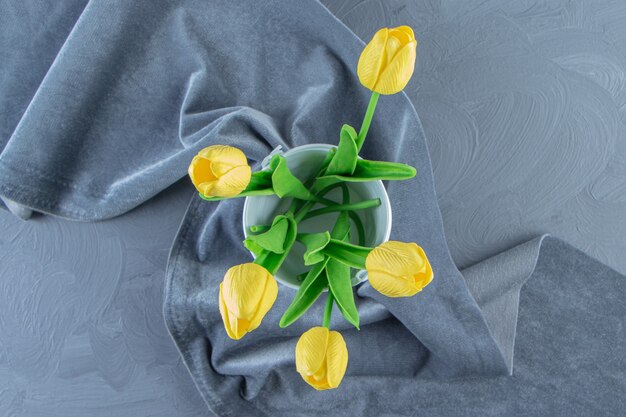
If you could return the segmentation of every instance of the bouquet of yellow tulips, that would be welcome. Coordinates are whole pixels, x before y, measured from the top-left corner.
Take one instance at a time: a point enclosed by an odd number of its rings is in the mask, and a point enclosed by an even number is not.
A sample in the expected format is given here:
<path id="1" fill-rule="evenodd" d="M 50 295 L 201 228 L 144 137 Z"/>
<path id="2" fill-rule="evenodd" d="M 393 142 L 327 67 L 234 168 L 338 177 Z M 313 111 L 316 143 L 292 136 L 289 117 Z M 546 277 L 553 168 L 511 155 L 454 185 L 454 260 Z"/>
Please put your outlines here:
<path id="1" fill-rule="evenodd" d="M 189 167 L 189 175 L 201 198 L 210 201 L 247 196 L 270 195 L 290 199 L 289 209 L 275 216 L 271 224 L 253 226 L 243 244 L 255 255 L 255 261 L 234 266 L 227 271 L 219 290 L 219 308 L 228 337 L 237 340 L 257 328 L 276 300 L 279 288 L 274 276 L 296 242 L 305 246 L 304 265 L 311 267 L 302 277 L 298 292 L 280 320 L 280 327 L 287 327 L 301 317 L 326 289 L 327 295 L 322 326 L 310 329 L 301 336 L 295 348 L 296 368 L 306 382 L 319 391 L 339 387 L 347 367 L 349 353 L 341 333 L 329 329 L 332 309 L 335 304 L 346 320 L 359 329 L 359 318 L 351 284 L 351 269 L 367 270 L 369 282 L 374 289 L 389 297 L 412 297 L 430 283 L 433 277 L 432 269 L 422 248 L 415 243 L 388 241 L 374 248 L 364 246 L 364 226 L 356 212 L 381 205 L 379 199 L 350 202 L 349 184 L 355 182 L 410 179 L 416 175 L 416 168 L 400 163 L 360 159 L 358 155 L 364 143 L 380 95 L 396 94 L 405 87 L 414 71 L 417 44 L 410 26 L 380 29 L 360 55 L 357 72 L 361 83 L 373 92 L 359 132 L 345 124 L 340 131 L 338 146 L 329 150 L 317 171 L 317 175 L 303 182 L 290 171 L 284 156 L 274 155 L 266 169 L 253 172 L 243 152 L 235 147 L 218 145 L 205 148 L 194 157 Z M 333 229 L 314 233 L 298 233 L 299 223 L 315 215 L 337 213 Z M 342 190 L 342 201 L 335 201 L 326 197 L 327 192 L 338 188 Z M 353 244 L 351 238 L 358 236 L 358 244 Z"/>

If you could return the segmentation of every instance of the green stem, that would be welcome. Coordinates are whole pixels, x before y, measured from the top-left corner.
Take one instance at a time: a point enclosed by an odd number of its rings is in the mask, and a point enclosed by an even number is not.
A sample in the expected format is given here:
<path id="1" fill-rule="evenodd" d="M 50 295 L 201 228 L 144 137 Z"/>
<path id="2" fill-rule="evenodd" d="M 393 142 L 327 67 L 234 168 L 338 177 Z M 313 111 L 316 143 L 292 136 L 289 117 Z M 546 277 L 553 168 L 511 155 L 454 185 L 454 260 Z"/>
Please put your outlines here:
<path id="1" fill-rule="evenodd" d="M 315 194 L 315 199 L 308 201 L 298 210 L 294 216 L 296 223 L 301 222 L 315 204 L 324 202 L 322 200 L 330 201 L 332 200 L 327 200 L 322 197 L 333 189 L 341 185 L 341 184 L 337 183 L 329 186 L 321 190 Z M 335 201 L 331 203 L 336 204 Z"/>
<path id="2" fill-rule="evenodd" d="M 263 250 L 262 253 L 253 260 L 253 263 L 257 264 L 264 267 L 270 274 L 275 275 L 278 270 L 282 265 L 287 255 L 291 250 L 294 242 L 295 244 L 295 240 L 289 245 L 285 248 L 285 254 L 277 254 L 267 250 Z"/>
<path id="3" fill-rule="evenodd" d="M 356 227 L 358 235 L 358 241 L 360 246 L 364 246 L 365 244 L 365 230 L 362 222 L 357 213 L 349 210 L 348 214 L 351 220 L 352 220 Z"/>
<path id="4" fill-rule="evenodd" d="M 349 204 L 350 202 L 350 193 L 349 189 L 345 183 L 343 183 L 341 184 L 342 192 L 342 204 L 345 205 Z"/>
<path id="5" fill-rule="evenodd" d="M 201 198 L 207 201 L 219 201 L 227 199 L 250 196 L 273 195 L 275 193 L 272 187 L 272 172 L 268 170 L 263 170 L 252 173 L 250 180 L 245 190 L 242 191 L 239 195 L 232 197 L 207 197 L 200 193 L 199 194 Z"/>
<path id="6" fill-rule="evenodd" d="M 252 233 L 262 233 L 268 231 L 271 227 L 267 225 L 254 225 L 249 227 L 249 231 Z"/>
<path id="7" fill-rule="evenodd" d="M 363 122 L 356 141 L 357 147 L 359 152 L 362 147 L 368 132 L 373 116 L 379 96 L 379 93 L 373 91 L 370 99 Z"/>
<path id="8" fill-rule="evenodd" d="M 202 193 L 198 193 L 200 197 L 204 200 L 209 201 L 219 201 L 236 198 L 252 196 L 257 196 L 274 195 L 275 193 L 272 188 L 267 188 L 265 189 L 248 191 L 244 191 L 241 193 L 233 197 L 205 197 Z"/>
<path id="9" fill-rule="evenodd" d="M 300 223 L 308 213 L 310 210 L 316 203 L 315 201 L 307 201 L 304 206 L 302 206 L 294 216 L 296 223 Z"/>
<path id="10" fill-rule="evenodd" d="M 381 202 L 379 198 L 374 198 L 376 199 L 371 199 L 362 201 L 357 203 L 347 204 L 343 204 L 325 207 L 315 210 L 309 212 L 304 216 L 302 220 L 306 220 L 314 217 L 326 214 L 340 211 L 344 211 L 359 210 L 380 206 Z"/>
<path id="11" fill-rule="evenodd" d="M 318 197 L 318 202 L 327 206 L 336 205 L 341 203 L 328 199 L 323 197 Z"/>
<path id="12" fill-rule="evenodd" d="M 334 298 L 331 291 L 329 289 L 326 302 L 325 307 L 323 319 L 323 326 L 327 328 L 330 328 L 330 323 Z"/>

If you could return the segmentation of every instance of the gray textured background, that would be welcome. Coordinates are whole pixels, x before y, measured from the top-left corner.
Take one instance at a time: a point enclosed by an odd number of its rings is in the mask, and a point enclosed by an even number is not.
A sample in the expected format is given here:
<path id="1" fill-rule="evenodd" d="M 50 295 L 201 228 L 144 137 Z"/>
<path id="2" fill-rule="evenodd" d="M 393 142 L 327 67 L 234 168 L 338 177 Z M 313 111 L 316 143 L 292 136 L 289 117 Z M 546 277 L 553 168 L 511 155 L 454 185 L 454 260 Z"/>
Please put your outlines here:
<path id="1" fill-rule="evenodd" d="M 439 1 L 377 0 L 365 1 L 326 1 L 328 8 L 362 38 L 368 40 L 376 28 L 407 23 L 413 27 L 419 40 L 417 70 L 407 91 L 423 123 L 433 163 L 435 180 L 450 250 L 458 266 L 464 267 L 544 232 L 549 232 L 622 272 L 626 272 L 626 132 L 624 125 L 626 114 L 626 3 L 622 0 L 575 1 L 569 0 L 461 0 Z"/>
<path id="2" fill-rule="evenodd" d="M 624 135 L 626 44 L 626 4 L 622 1 L 410 1 L 380 0 L 372 1 L 328 1 L 326 6 L 366 41 L 379 26 L 412 25 L 420 42 L 417 71 L 407 91 L 424 124 L 435 172 L 435 179 L 450 248 L 457 265 L 464 267 L 544 232 L 552 233 L 620 271 L 626 273 L 626 145 Z M 183 182 L 125 216 L 101 223 L 74 223 L 42 216 L 25 223 L 0 210 L 0 416 L 187 416 L 208 414 L 164 328 L 161 311 L 163 279 L 168 250 L 193 190 Z"/>

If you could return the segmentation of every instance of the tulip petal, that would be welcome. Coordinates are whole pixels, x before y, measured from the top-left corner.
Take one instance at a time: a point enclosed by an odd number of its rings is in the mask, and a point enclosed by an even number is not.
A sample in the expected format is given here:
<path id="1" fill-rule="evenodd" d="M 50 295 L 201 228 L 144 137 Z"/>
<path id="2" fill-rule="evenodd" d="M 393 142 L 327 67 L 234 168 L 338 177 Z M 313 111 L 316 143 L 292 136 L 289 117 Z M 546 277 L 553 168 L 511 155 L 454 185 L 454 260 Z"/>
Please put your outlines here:
<path id="1" fill-rule="evenodd" d="M 200 186 L 204 195 L 210 195 L 218 197 L 232 197 L 241 193 L 247 186 L 250 181 L 251 175 L 251 168 L 247 165 L 245 166 L 239 166 L 231 169 L 216 180 L 206 185 L 202 184 Z"/>
<path id="2" fill-rule="evenodd" d="M 409 277 L 396 276 L 385 272 L 373 270 L 368 270 L 368 280 L 372 287 L 382 294 L 388 297 L 406 297 L 414 295 L 421 290 L 416 287 L 414 280 Z"/>
<path id="3" fill-rule="evenodd" d="M 390 29 L 390 36 L 393 36 L 399 39 L 402 44 L 404 45 L 410 42 L 415 41 L 414 33 L 411 27 L 407 26 L 401 26 L 394 28 Z"/>
<path id="4" fill-rule="evenodd" d="M 413 41 L 408 43 L 399 50 L 387 65 L 378 79 L 373 90 L 385 95 L 394 94 L 402 90 L 407 84 L 413 74 L 416 56 L 416 50 L 417 42 Z"/>
<path id="5" fill-rule="evenodd" d="M 278 292 L 278 287 L 275 279 L 271 276 L 267 281 L 263 296 L 256 312 L 253 316 L 249 324 L 248 332 L 256 329 L 260 325 L 262 320 L 271 308 L 276 300 Z"/>
<path id="6" fill-rule="evenodd" d="M 223 145 L 215 145 L 204 148 L 196 156 L 207 159 L 213 162 L 213 166 L 212 168 L 217 177 L 218 176 L 222 175 L 228 170 L 238 166 L 248 165 L 247 159 L 244 153 L 239 149 L 231 146 Z"/>
<path id="7" fill-rule="evenodd" d="M 235 341 L 240 339 L 251 330 L 249 321 L 247 320 L 235 318 L 232 316 L 230 316 L 231 325 Z"/>
<path id="8" fill-rule="evenodd" d="M 312 375 L 307 378 L 313 385 L 323 386 L 327 384 L 327 362 L 325 357 L 322 363 L 317 371 Z"/>
<path id="9" fill-rule="evenodd" d="M 386 60 L 385 65 L 385 69 L 388 64 L 392 62 L 397 53 L 402 49 L 404 45 L 399 38 L 395 36 L 391 36 L 391 32 L 385 47 L 385 58 Z"/>
<path id="10" fill-rule="evenodd" d="M 255 315 L 262 300 L 268 281 L 275 280 L 264 267 L 251 263 L 247 263 L 231 267 L 227 272 L 222 283 L 223 287 L 224 301 L 229 313 L 239 319 L 252 320 Z"/>
<path id="11" fill-rule="evenodd" d="M 431 267 L 423 249 L 414 243 L 409 243 L 390 241 L 382 244 L 370 252 L 366 260 L 369 282 L 379 292 L 390 297 L 412 296 L 421 290 L 432 281 L 433 275 Z"/>
<path id="12" fill-rule="evenodd" d="M 304 377 L 303 378 L 306 382 L 314 388 L 319 391 L 326 390 L 331 388 L 328 384 L 325 371 L 326 367 L 325 362 L 322 367 L 320 372 L 323 372 L 323 375 L 316 375 L 312 376 Z"/>
<path id="13" fill-rule="evenodd" d="M 357 72 L 360 82 L 368 89 L 373 90 L 379 78 L 381 72 L 385 63 L 385 47 L 387 42 L 389 29 L 383 28 L 378 31 L 364 49 L 360 56 L 357 67 Z"/>
<path id="14" fill-rule="evenodd" d="M 432 281 L 433 277 L 433 273 L 432 268 L 427 257 L 422 248 L 418 246 L 418 250 L 420 255 L 424 262 L 424 266 L 421 271 L 420 271 L 413 276 L 415 283 L 416 287 L 422 289 L 428 285 Z"/>
<path id="15" fill-rule="evenodd" d="M 375 270 L 399 276 L 411 276 L 422 269 L 425 261 L 422 257 L 417 244 L 394 241 L 388 241 L 373 249 L 366 258 L 366 268 L 368 271 Z"/>
<path id="16" fill-rule="evenodd" d="M 326 378 L 329 388 L 334 388 L 338 387 L 342 380 L 346 371 L 348 362 L 348 352 L 346 344 L 341 334 L 336 331 L 330 331 L 329 334 L 328 344 L 326 354 L 326 363 L 327 367 Z"/>
<path id="17" fill-rule="evenodd" d="M 196 187 L 200 193 L 201 195 L 208 196 L 214 196 L 212 193 L 214 187 L 216 182 L 216 180 L 211 180 L 213 181 L 208 181 L 197 184 Z"/>
<path id="18" fill-rule="evenodd" d="M 296 346 L 295 355 L 297 371 L 301 374 L 304 379 L 308 382 L 308 377 L 312 376 L 318 372 L 322 366 L 325 358 L 329 335 L 329 330 L 325 327 L 315 327 L 302 334 Z"/>
<path id="19" fill-rule="evenodd" d="M 223 294 L 223 290 L 222 288 L 223 284 L 220 284 L 219 293 L 219 310 L 222 317 L 224 326 L 228 336 L 232 339 L 238 340 L 241 337 L 237 337 L 231 325 L 231 319 L 224 301 Z M 236 318 L 235 323 L 236 325 Z"/>
<path id="20" fill-rule="evenodd" d="M 197 155 L 192 159 L 188 169 L 188 174 L 192 182 L 200 192 L 199 185 L 207 182 L 214 181 L 216 177 L 211 169 L 211 162 L 208 160 Z"/>
<path id="21" fill-rule="evenodd" d="M 203 196 L 208 197 L 233 197 L 239 194 L 246 188 L 250 181 L 251 177 L 251 169 L 248 165 L 246 155 L 240 150 L 231 146 L 219 145 L 214 145 L 203 149 L 193 158 L 188 169 L 189 175 L 194 185 Z"/>

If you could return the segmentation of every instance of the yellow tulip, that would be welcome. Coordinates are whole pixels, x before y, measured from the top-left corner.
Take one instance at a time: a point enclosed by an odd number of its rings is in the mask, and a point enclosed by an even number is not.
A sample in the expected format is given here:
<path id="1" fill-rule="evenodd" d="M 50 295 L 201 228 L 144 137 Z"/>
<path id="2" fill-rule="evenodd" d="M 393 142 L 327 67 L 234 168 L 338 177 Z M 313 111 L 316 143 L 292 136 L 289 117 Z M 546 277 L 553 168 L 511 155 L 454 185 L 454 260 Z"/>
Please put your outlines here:
<path id="1" fill-rule="evenodd" d="M 373 249 L 366 258 L 366 267 L 368 274 L 368 279 L 372 287 L 384 295 L 391 297 L 405 297 L 414 295 L 419 292 L 431 282 L 433 278 L 432 268 L 422 248 L 416 244 L 393 241 L 388 241 Z"/>
<path id="2" fill-rule="evenodd" d="M 413 73 L 415 64 L 417 43 L 412 29 L 406 25 L 394 28 L 383 28 L 378 31 L 364 49 L 358 61 L 357 73 L 362 85 L 373 91 L 385 95 L 394 94 L 404 89 Z"/>
<path id="3" fill-rule="evenodd" d="M 330 331 L 325 327 L 314 327 L 303 334 L 300 338 L 296 346 L 295 354 L 296 358 L 296 368 L 304 380 L 313 387 L 318 390 L 324 390 L 337 388 L 341 382 L 346 371 L 348 360 L 348 352 L 345 341 L 340 333 L 336 331 Z"/>
<path id="4" fill-rule="evenodd" d="M 239 149 L 234 147 L 223 145 L 214 145 L 203 149 L 194 157 L 188 169 L 188 173 L 194 185 L 200 193 L 207 197 L 233 197 L 239 194 L 248 186 L 251 176 L 251 169 L 247 162 L 245 154 Z"/>
<path id="5" fill-rule="evenodd" d="M 257 328 L 276 300 L 278 289 L 275 279 L 264 267 L 253 263 L 246 263 L 229 268 L 219 288 L 219 308 L 227 334 L 233 339 L 237 340 L 241 338 L 247 333 Z"/>

